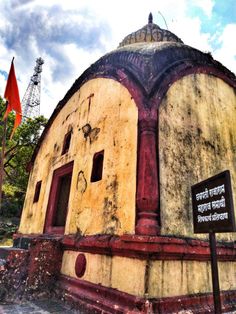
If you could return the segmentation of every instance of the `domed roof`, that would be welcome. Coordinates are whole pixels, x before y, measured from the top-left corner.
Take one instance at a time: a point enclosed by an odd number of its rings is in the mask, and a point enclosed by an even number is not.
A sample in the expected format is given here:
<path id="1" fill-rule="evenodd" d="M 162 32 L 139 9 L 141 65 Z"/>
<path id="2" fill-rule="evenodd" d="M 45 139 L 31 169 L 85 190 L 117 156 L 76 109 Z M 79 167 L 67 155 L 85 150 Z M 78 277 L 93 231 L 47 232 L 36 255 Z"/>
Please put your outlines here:
<path id="1" fill-rule="evenodd" d="M 221 64 L 212 58 L 211 54 L 202 52 L 183 43 L 177 36 L 170 32 L 162 29 L 158 26 L 152 23 L 152 15 L 150 14 L 148 24 L 136 32 L 127 36 L 121 43 L 119 48 L 103 56 L 93 64 L 79 76 L 63 98 L 58 104 L 48 122 L 41 136 L 33 154 L 31 161 L 32 166 L 42 143 L 48 132 L 53 122 L 61 110 L 67 103 L 72 96 L 80 89 L 82 85 L 92 79 L 99 78 L 111 78 L 125 85 L 130 84 L 128 89 L 132 95 L 146 99 L 156 99 L 148 104 L 158 103 L 172 83 L 185 75 L 196 73 L 203 73 L 216 76 L 222 79 L 230 85 L 236 88 L 236 76 Z M 144 102 L 146 114 L 150 114 L 148 105 Z M 137 93 L 137 85 L 141 94 Z"/>
<path id="2" fill-rule="evenodd" d="M 174 42 L 183 43 L 181 39 L 179 38 L 174 34 L 167 30 L 163 29 L 161 29 L 158 25 L 153 23 L 153 19 L 152 14 L 150 12 L 148 20 L 148 24 L 146 25 L 142 28 L 126 36 L 121 43 L 120 43 L 118 48 L 121 47 L 132 44 L 136 43 L 145 42 L 163 42 L 165 41 L 170 42 Z"/>

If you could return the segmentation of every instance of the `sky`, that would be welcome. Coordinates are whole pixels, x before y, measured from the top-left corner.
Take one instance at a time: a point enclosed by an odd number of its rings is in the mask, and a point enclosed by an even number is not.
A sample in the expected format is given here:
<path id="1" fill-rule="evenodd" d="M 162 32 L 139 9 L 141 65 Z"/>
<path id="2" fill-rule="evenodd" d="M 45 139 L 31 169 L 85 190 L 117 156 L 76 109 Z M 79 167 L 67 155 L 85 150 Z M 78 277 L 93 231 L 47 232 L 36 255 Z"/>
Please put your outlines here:
<path id="1" fill-rule="evenodd" d="M 12 57 L 16 57 L 14 61 L 19 90 L 21 99 L 23 98 L 34 70 L 36 59 L 41 56 L 44 60 L 41 77 L 41 98 L 40 113 L 49 118 L 57 104 L 61 100 L 77 78 L 93 63 L 106 53 L 115 50 L 125 36 L 139 29 L 147 24 L 149 12 L 153 13 L 153 22 L 165 29 L 167 24 L 168 29 L 182 39 L 184 43 L 205 52 L 211 52 L 214 58 L 219 61 L 236 74 L 236 0 L 148 0 L 144 1 L 128 0 L 33 0 L 0 0 L 0 94 L 3 98 L 8 73 Z"/>

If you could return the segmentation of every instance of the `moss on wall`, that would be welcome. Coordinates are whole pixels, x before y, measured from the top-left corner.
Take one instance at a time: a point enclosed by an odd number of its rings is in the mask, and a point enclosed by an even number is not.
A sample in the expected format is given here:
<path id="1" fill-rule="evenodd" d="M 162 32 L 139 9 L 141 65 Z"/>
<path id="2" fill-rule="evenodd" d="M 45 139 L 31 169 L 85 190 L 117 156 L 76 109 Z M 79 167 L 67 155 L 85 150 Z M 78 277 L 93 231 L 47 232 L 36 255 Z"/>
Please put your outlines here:
<path id="1" fill-rule="evenodd" d="M 201 235 L 194 235 L 192 223 L 191 184 L 192 185 L 227 169 L 231 172 L 232 183 L 235 203 L 236 189 L 236 97 L 234 89 L 218 78 L 209 75 L 199 74 L 187 76 L 179 80 L 171 86 L 161 104 L 159 111 L 159 129 L 160 195 L 162 234 L 196 237 L 204 237 Z M 218 235 L 218 239 L 233 240 L 233 234 L 226 234 Z"/>
<path id="2" fill-rule="evenodd" d="M 124 292 L 143 297 L 156 298 L 168 297 L 212 292 L 211 269 L 210 261 L 197 261 L 163 260 L 149 261 L 117 256 L 110 257 L 110 256 L 86 253 L 82 253 L 86 256 L 87 263 L 86 270 L 84 274 L 80 279 L 96 283 L 100 283 L 105 286 L 114 288 Z M 236 262 L 223 261 L 225 262 L 218 262 L 219 268 L 219 272 L 220 286 L 221 290 L 236 290 L 235 276 Z M 82 252 L 66 251 L 64 253 L 61 273 L 74 278 L 78 278 L 75 273 L 75 264 L 77 256 Z"/>
<path id="3" fill-rule="evenodd" d="M 117 256 L 112 257 L 108 256 L 95 254 L 83 253 L 86 257 L 86 270 L 84 274 L 80 279 L 88 281 L 97 284 L 101 284 L 107 287 L 111 287 L 127 293 L 133 294 L 139 296 L 143 296 L 145 287 L 145 271 L 146 261 L 130 258 L 121 257 Z M 61 273 L 67 275 L 71 277 L 77 278 L 75 271 L 75 265 L 76 259 L 80 252 L 64 251 Z"/>
<path id="4" fill-rule="evenodd" d="M 19 232 L 24 233 L 42 233 L 43 229 L 52 179 L 53 171 L 73 160 L 74 164 L 65 233 L 92 234 L 104 233 L 113 234 L 134 233 L 135 210 L 136 174 L 137 144 L 137 108 L 127 89 L 117 82 L 110 79 L 99 78 L 89 81 L 79 89 L 62 109 L 52 124 L 48 133 L 41 146 L 35 161 L 30 177 Z M 102 180 L 95 182 L 90 182 L 94 154 L 104 150 L 104 159 Z M 71 145 L 68 153 L 62 155 L 62 148 L 65 134 L 72 129 Z M 42 180 L 41 192 L 38 202 L 33 203 L 36 182 Z"/>
<path id="5" fill-rule="evenodd" d="M 151 261 L 150 266 L 149 284 L 148 293 L 149 297 L 166 297 L 183 295 L 187 295 L 212 292 L 212 288 L 211 269 L 210 262 L 202 261 L 203 262 L 195 261 Z M 235 276 L 236 262 L 219 262 L 219 270 L 220 290 L 232 290 L 236 289 Z"/>
<path id="6" fill-rule="evenodd" d="M 101 284 L 105 286 L 110 286 L 111 282 L 111 266 L 112 258 L 108 256 L 95 254 L 83 253 L 86 258 L 86 270 L 84 274 L 81 279 L 97 284 Z M 75 267 L 76 259 L 80 252 L 68 251 L 64 251 L 61 270 L 62 274 L 72 277 L 77 278 L 75 271 Z"/>

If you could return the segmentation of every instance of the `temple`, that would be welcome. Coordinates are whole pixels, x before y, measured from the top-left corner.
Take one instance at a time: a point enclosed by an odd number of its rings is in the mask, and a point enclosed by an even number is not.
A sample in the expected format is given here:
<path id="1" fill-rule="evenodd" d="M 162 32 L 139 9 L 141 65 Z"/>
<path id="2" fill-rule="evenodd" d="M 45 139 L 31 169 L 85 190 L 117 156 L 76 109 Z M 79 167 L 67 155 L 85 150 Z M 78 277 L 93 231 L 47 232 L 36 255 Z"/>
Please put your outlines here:
<path id="1" fill-rule="evenodd" d="M 236 195 L 236 76 L 213 58 L 210 53 L 204 53 L 183 43 L 176 35 L 154 24 L 150 13 L 147 25 L 124 38 L 117 49 L 105 55 L 87 69 L 76 81 L 56 107 L 42 135 L 32 158 L 29 182 L 18 233 L 14 237 L 14 248 L 18 258 L 28 258 L 28 284 L 46 286 L 53 278 L 55 287 L 68 300 L 74 301 L 95 313 L 175 313 L 184 310 L 199 313 L 213 312 L 213 303 L 208 235 L 193 233 L 191 194 L 191 185 L 225 170 L 230 170 L 234 195 Z M 224 312 L 236 308 L 236 283 L 235 278 L 236 256 L 235 235 L 231 233 L 216 234 L 222 306 Z"/>

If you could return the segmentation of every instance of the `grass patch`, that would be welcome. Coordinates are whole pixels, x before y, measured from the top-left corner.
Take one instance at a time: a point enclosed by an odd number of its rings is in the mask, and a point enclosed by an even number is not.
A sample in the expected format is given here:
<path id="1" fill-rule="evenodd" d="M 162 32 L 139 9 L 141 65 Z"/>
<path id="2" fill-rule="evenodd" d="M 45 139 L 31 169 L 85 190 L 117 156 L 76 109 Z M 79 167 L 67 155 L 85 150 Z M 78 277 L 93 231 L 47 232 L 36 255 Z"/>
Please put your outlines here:
<path id="1" fill-rule="evenodd" d="M 3 246 L 13 246 L 13 239 L 11 238 L 2 238 L 4 239 L 0 239 L 0 247 Z"/>

